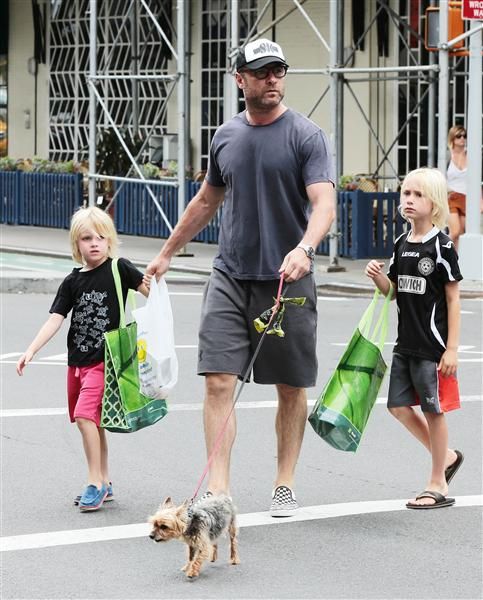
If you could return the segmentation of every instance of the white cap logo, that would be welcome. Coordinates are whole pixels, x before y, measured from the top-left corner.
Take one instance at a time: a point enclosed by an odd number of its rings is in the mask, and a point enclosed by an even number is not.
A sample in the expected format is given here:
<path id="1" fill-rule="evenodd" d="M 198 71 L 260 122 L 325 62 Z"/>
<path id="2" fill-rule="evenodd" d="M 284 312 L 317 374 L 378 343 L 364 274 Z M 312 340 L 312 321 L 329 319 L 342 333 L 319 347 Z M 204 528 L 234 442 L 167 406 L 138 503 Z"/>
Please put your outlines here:
<path id="1" fill-rule="evenodd" d="M 272 57 L 277 60 L 285 62 L 285 58 L 282 51 L 281 47 L 277 44 L 267 39 L 261 39 L 254 42 L 248 43 L 245 48 L 245 59 L 247 64 L 251 63 L 251 62 L 261 58 L 267 58 Z"/>

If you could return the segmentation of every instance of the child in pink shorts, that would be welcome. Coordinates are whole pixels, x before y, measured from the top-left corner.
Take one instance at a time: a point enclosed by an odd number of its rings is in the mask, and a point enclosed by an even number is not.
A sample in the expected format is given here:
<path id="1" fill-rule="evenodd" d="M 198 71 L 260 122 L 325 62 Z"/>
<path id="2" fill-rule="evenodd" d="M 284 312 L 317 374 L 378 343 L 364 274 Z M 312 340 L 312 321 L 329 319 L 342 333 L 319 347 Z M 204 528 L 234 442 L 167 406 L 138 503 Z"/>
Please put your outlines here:
<path id="1" fill-rule="evenodd" d="M 100 426 L 101 407 L 104 388 L 104 333 L 119 327 L 120 314 L 111 263 L 117 249 L 118 241 L 112 218 L 97 207 L 80 208 L 73 216 L 70 229 L 70 237 L 73 259 L 83 266 L 74 269 L 62 282 L 50 310 L 51 314 L 17 364 L 17 373 L 22 376 L 24 369 L 38 351 L 57 333 L 68 314 L 72 310 L 71 321 L 67 337 L 68 355 L 67 389 L 70 421 L 76 423 L 81 433 L 88 469 L 88 481 L 84 492 L 73 500 L 82 512 L 98 510 L 105 501 L 113 500 L 113 493 L 108 471 L 108 451 L 105 431 Z M 130 288 L 136 290 L 148 296 L 148 288 L 143 282 L 143 275 L 128 259 L 119 258 L 118 265 L 124 301 Z"/>

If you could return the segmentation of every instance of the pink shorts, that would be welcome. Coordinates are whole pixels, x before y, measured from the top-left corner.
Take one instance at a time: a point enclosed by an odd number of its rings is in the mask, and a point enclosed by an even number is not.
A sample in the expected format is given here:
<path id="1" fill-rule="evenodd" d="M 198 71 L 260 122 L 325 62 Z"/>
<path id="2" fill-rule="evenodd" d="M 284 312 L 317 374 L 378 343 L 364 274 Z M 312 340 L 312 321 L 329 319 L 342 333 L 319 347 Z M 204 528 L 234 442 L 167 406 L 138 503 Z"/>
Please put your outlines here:
<path id="1" fill-rule="evenodd" d="M 103 391 L 104 393 L 104 362 L 94 364 L 84 367 L 77 367 L 69 366 L 67 374 L 67 385 L 69 416 L 72 423 L 78 418 L 83 418 L 93 421 L 99 428 L 101 414 Z"/>

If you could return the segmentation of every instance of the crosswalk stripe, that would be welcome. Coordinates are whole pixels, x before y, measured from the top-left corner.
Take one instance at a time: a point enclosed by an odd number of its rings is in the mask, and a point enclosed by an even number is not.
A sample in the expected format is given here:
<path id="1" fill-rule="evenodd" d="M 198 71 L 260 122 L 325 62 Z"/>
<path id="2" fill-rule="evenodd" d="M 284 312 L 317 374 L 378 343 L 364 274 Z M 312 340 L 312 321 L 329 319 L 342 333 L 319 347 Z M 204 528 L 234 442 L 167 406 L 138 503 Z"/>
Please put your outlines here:
<path id="1" fill-rule="evenodd" d="M 17 417 L 44 416 L 54 416 L 67 414 L 67 409 L 60 407 L 56 408 L 10 409 L 4 409 L 0 410 L 0 418 Z M 241 401 L 236 404 L 237 409 L 247 409 L 276 408 L 279 402 L 275 400 L 268 400 L 266 401 Z M 178 404 L 168 402 L 168 412 L 198 411 L 203 409 L 203 403 L 182 403 Z M 461 402 L 483 402 L 483 396 L 479 395 L 468 395 L 459 397 Z M 379 397 L 376 401 L 376 405 L 386 405 L 387 401 L 387 397 Z M 308 403 L 309 407 L 313 406 L 317 400 L 309 398 Z"/>
<path id="2" fill-rule="evenodd" d="M 149 532 L 149 523 L 144 523 L 132 524 L 70 530 L 66 530 L 0 537 L 0 552 L 6 552 L 37 549 L 78 544 L 147 537 Z M 270 516 L 268 512 L 257 512 L 237 515 L 238 527 L 246 527 L 293 524 L 297 522 L 385 512 L 406 511 L 405 505 L 408 499 L 395 499 L 344 503 L 301 507 L 293 517 L 282 519 L 276 519 Z M 453 508 L 465 508 L 483 505 L 483 495 L 469 495 L 456 497 L 456 502 Z"/>

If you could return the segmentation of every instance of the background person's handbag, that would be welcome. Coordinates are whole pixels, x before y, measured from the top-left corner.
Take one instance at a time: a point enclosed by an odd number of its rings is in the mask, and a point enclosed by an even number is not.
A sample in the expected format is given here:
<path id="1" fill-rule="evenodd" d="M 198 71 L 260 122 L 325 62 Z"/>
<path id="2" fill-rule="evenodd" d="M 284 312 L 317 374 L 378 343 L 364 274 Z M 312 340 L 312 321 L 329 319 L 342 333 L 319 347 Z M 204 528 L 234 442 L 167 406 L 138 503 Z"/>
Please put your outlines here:
<path id="1" fill-rule="evenodd" d="M 120 278 L 116 259 L 112 260 L 112 269 L 120 310 L 120 321 L 119 328 L 104 333 L 105 343 L 105 382 L 104 393 L 102 402 L 101 427 L 113 432 L 133 432 L 157 422 L 167 413 L 167 406 L 165 400 L 149 398 L 140 392 L 137 349 L 137 327 L 135 322 L 126 325 L 125 311 Z"/>
<path id="2" fill-rule="evenodd" d="M 382 351 L 387 334 L 388 312 L 393 286 L 385 299 L 378 321 L 373 328 L 374 315 L 380 293 L 377 289 L 371 302 L 363 316 L 334 372 L 317 401 L 308 420 L 315 431 L 319 436 L 336 449 L 355 452 L 359 445 L 361 437 L 376 399 L 387 367 L 382 355 Z"/>
<path id="3" fill-rule="evenodd" d="M 140 388 L 142 393 L 152 398 L 165 399 L 178 381 L 178 362 L 175 350 L 174 331 L 172 311 L 166 282 L 162 277 L 157 283 L 154 277 L 151 282 L 149 294 L 145 306 L 135 309 L 132 313 L 137 324 L 137 338 Z"/>

